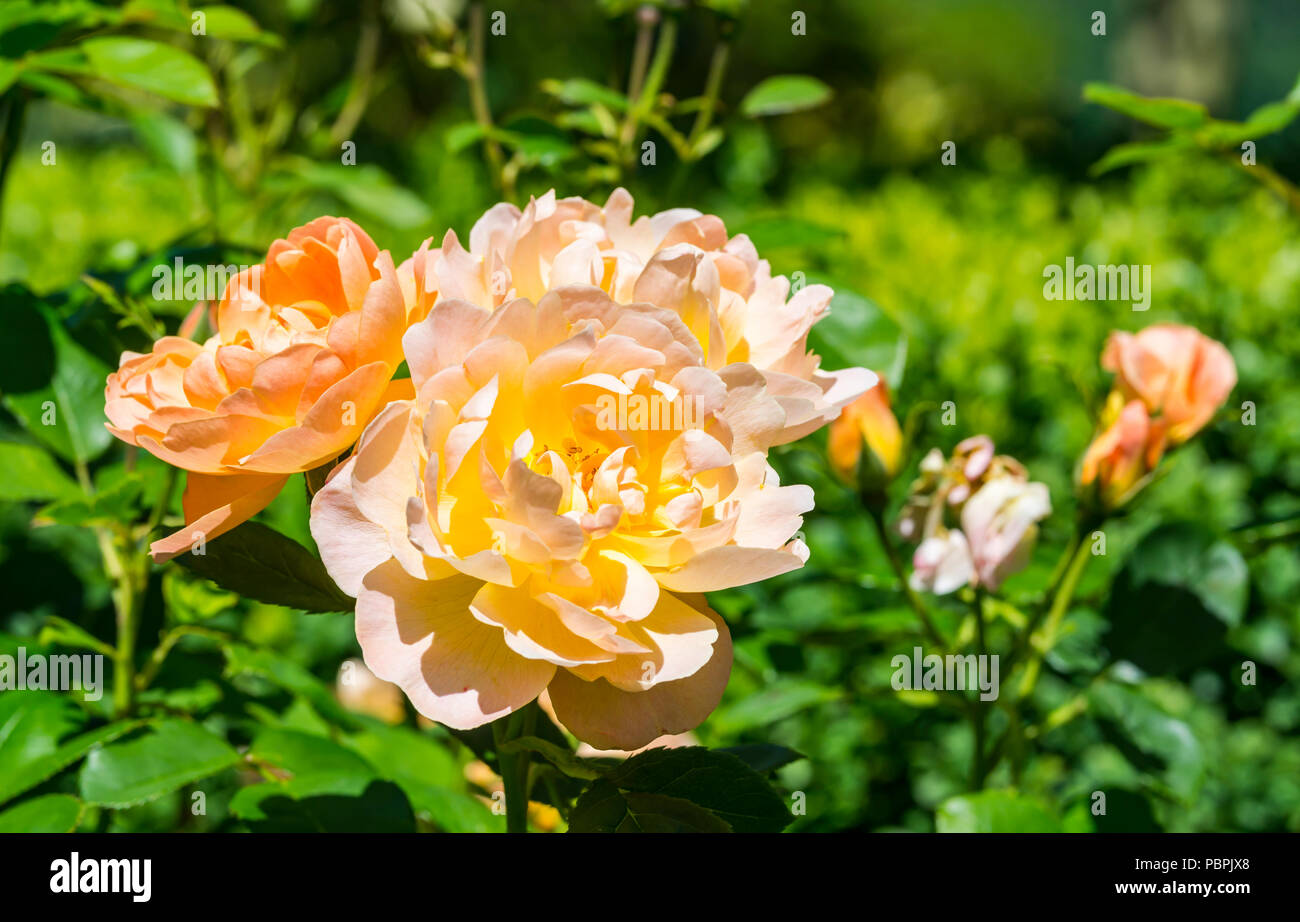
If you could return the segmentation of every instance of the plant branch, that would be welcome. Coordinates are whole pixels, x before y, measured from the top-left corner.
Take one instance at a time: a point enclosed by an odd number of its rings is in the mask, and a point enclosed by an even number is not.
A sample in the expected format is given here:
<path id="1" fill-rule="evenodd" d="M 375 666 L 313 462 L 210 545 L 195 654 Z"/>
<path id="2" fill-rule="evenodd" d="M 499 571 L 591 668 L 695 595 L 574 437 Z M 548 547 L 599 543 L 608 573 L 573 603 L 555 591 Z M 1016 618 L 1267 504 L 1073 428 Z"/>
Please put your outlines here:
<path id="1" fill-rule="evenodd" d="M 926 633 L 941 653 L 947 649 L 948 643 L 933 623 L 923 602 L 910 584 L 901 560 L 889 536 L 883 513 L 874 503 L 864 502 L 891 567 L 898 579 L 903 592 L 909 604 L 917 615 Z"/>

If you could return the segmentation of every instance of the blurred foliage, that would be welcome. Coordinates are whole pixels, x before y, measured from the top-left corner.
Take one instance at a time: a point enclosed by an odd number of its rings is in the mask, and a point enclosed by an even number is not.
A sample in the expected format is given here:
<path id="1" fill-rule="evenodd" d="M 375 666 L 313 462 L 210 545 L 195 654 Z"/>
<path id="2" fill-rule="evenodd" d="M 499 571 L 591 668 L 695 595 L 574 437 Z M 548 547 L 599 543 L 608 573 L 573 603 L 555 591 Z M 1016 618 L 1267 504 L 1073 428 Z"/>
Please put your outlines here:
<path id="1" fill-rule="evenodd" d="M 636 193 L 639 213 L 685 204 L 722 215 L 731 233 L 748 232 L 775 270 L 835 286 L 833 313 L 813 335 L 828 367 L 866 364 L 883 372 L 914 433 L 911 463 L 896 483 L 895 507 L 923 451 L 983 431 L 1051 487 L 1054 508 L 1029 569 L 1006 584 L 991 632 L 1006 635 L 1070 538 L 1072 467 L 1089 439 L 1105 380 L 1097 359 L 1107 332 L 1171 320 L 1191 324 L 1229 346 L 1241 376 L 1231 404 L 1127 515 L 1106 525 L 1106 554 L 1093 561 L 1033 696 L 1019 715 L 994 710 L 991 731 L 1024 726 L 980 793 L 968 791 L 971 736 L 950 696 L 892 690 L 890 660 L 922 637 L 856 499 L 829 475 L 822 434 L 783 449 L 774 460 L 786 481 L 812 484 L 818 503 L 803 525 L 813 558 L 800 572 L 710 597 L 736 637 L 736 667 L 722 706 L 698 732 L 799 801 L 791 830 L 1300 830 L 1300 563 L 1293 544 L 1300 503 L 1300 225 L 1274 190 L 1178 143 L 1160 157 L 1094 180 L 1086 170 L 1133 130 L 1130 120 L 1082 100 L 1083 81 L 1125 77 L 1123 34 L 1161 27 L 1169 5 L 1134 1 L 1111 15 L 1114 50 L 1088 33 L 1089 4 L 807 2 L 804 36 L 778 3 L 502 3 L 504 35 L 493 32 L 495 10 L 457 0 L 259 0 L 199 8 L 164 0 L 7 2 L 0 5 L 0 395 L 0 569 L 7 592 L 0 624 L 0 654 L 118 652 L 112 570 L 181 510 L 165 466 L 110 439 L 100 425 L 104 374 L 164 329 L 173 333 L 194 304 L 151 300 L 152 267 L 175 259 L 249 263 L 279 234 L 322 213 L 347 213 L 396 254 L 469 225 L 490 203 L 548 190 L 600 198 L 620 182 Z M 417 723 L 408 707 L 382 717 L 349 707 L 339 665 L 357 654 L 351 615 L 313 614 L 225 591 L 186 569 L 147 567 L 126 575 L 139 591 L 135 713 L 115 718 L 111 695 L 0 692 L 0 829 L 502 829 L 474 739 Z M 1294 84 L 1293 4 L 1220 4 L 1225 16 L 1249 7 L 1247 25 L 1220 31 L 1215 53 L 1244 66 L 1215 102 L 1253 122 Z M 649 804 L 679 828 L 730 826 L 725 800 L 706 814 L 677 802 L 652 763 L 628 763 L 569 818 L 577 827 L 616 828 Z M 1148 314 L 1117 302 L 1045 302 L 1041 270 L 1065 260 L 1152 265 L 1155 295 Z M 259 518 L 310 557 L 305 488 L 290 488 Z M 1272 122 L 1258 149 L 1278 175 L 1297 175 L 1297 128 Z M 971 629 L 964 607 L 940 601 L 935 614 L 949 636 Z M 1090 95 L 1138 117 L 1151 111 L 1113 88 Z M 578 770 L 541 742 L 552 783 Z M 1169 130 L 1204 130 L 1207 110 L 1174 103 L 1196 119 Z M 939 165 L 940 143 L 957 142 L 957 167 Z M 956 403 L 957 425 L 940 424 L 942 402 Z M 1107 793 L 1107 815 L 1091 813 L 1094 791 Z M 1257 685 L 1241 684 L 1243 662 L 1258 666 Z M 537 828 L 563 824 L 540 809 Z"/>

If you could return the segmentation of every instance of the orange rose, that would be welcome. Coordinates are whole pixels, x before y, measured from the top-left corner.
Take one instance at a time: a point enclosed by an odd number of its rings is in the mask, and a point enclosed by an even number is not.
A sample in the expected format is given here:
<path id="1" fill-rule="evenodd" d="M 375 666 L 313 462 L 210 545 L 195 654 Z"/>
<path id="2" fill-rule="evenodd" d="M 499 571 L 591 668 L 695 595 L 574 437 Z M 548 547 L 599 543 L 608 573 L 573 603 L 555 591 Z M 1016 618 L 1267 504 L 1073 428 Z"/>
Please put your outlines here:
<path id="1" fill-rule="evenodd" d="M 1141 400 L 1131 400 L 1115 413 L 1115 408 L 1124 399 L 1116 392 L 1111 399 L 1113 422 L 1096 437 L 1085 453 L 1080 469 L 1080 484 L 1086 487 L 1096 482 L 1098 494 L 1105 507 L 1115 508 L 1123 504 L 1136 489 L 1140 483 L 1158 464 L 1166 445 L 1165 423 L 1150 418 L 1146 407 Z"/>
<path id="2" fill-rule="evenodd" d="M 861 482 L 871 486 L 879 486 L 893 479 L 902 464 L 902 432 L 891 408 L 887 388 L 882 378 L 877 384 L 846 407 L 828 429 L 828 455 L 833 471 L 846 484 L 857 485 Z M 869 449 L 869 456 L 861 470 L 863 444 Z"/>
<path id="3" fill-rule="evenodd" d="M 1163 421 L 1169 444 L 1177 445 L 1189 439 L 1207 423 L 1224 403 L 1236 382 L 1236 369 L 1231 355 L 1223 345 L 1190 327 L 1175 325 L 1156 325 L 1134 334 L 1115 331 L 1107 342 L 1101 361 L 1104 369 L 1117 373 L 1119 386 L 1125 398 L 1141 400 L 1150 415 Z"/>
<path id="4" fill-rule="evenodd" d="M 124 353 L 118 371 L 108 377 L 105 409 L 114 435 L 189 473 L 183 503 L 186 527 L 150 547 L 156 561 L 184 552 L 198 536 L 208 541 L 251 517 L 273 499 L 290 474 L 310 470 L 338 456 L 353 443 L 372 416 L 392 398 L 410 395 L 410 382 L 391 379 L 402 358 L 401 337 L 413 320 L 416 280 L 409 264 L 397 270 L 388 251 L 381 251 L 361 228 L 346 218 L 321 217 L 271 244 L 265 263 L 246 270 L 230 281 L 215 314 L 217 333 L 201 345 L 179 337 L 162 337 L 148 354 Z"/>

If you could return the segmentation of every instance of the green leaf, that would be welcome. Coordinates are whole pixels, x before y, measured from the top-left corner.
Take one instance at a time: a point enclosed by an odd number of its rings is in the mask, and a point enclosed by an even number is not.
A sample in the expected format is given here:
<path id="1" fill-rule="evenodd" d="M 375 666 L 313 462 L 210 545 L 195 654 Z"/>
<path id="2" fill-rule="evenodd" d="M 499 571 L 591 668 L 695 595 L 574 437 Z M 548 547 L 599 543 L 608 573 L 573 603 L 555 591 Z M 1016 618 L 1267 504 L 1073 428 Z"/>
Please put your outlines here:
<path id="1" fill-rule="evenodd" d="M 772 744 L 745 744 L 716 750 L 735 756 L 757 772 L 769 772 L 805 758 L 801 753 L 783 746 Z"/>
<path id="2" fill-rule="evenodd" d="M 4 470 L 4 477 L 0 479 L 0 500 L 17 501 L 64 499 L 79 496 L 81 492 L 77 484 L 60 469 L 56 461 L 38 446 L 9 442 L 0 442 L 0 470 Z"/>
<path id="3" fill-rule="evenodd" d="M 1210 660 L 1221 649 L 1226 630 L 1242 623 L 1251 589 L 1248 568 L 1238 549 L 1197 523 L 1173 522 L 1161 525 L 1147 534 L 1129 555 L 1113 585 L 1105 612 L 1110 628 L 1104 640 L 1114 659 L 1128 659 L 1146 671 L 1160 673 L 1183 673 Z"/>
<path id="4" fill-rule="evenodd" d="M 110 742 L 143 725 L 143 721 L 121 721 L 83 733 L 64 742 L 52 751 L 19 764 L 9 764 L 0 776 L 0 804 L 44 782 L 80 759 L 96 747 Z"/>
<path id="5" fill-rule="evenodd" d="M 936 812 L 935 823 L 937 832 L 947 833 L 1062 832 L 1061 822 L 1047 805 L 1036 799 L 1012 789 L 984 791 L 952 797 L 940 805 Z"/>
<path id="6" fill-rule="evenodd" d="M 711 811 L 688 800 L 668 795 L 623 791 L 609 781 L 599 781 L 581 797 L 573 812 L 570 822 L 570 831 L 577 833 L 609 832 L 656 833 L 724 833 L 732 831 L 731 825 Z"/>
<path id="7" fill-rule="evenodd" d="M 21 65 L 17 62 L 9 60 L 0 59 L 0 93 L 2 93 L 10 87 L 18 78 L 22 71 Z"/>
<path id="8" fill-rule="evenodd" d="M 80 793 L 87 803 L 119 808 L 147 802 L 240 762 L 240 755 L 220 737 L 197 724 L 177 719 L 168 719 L 155 724 L 145 736 L 97 749 L 90 753 L 80 773 Z"/>
<path id="9" fill-rule="evenodd" d="M 261 29 L 254 19 L 242 10 L 229 6 L 222 5 L 196 8 L 194 12 L 204 13 L 206 37 L 238 42 L 254 42 L 273 47 L 281 47 L 283 43 L 279 36 Z M 185 31 L 192 31 L 192 26 L 187 26 Z"/>
<path id="10" fill-rule="evenodd" d="M 805 75 L 783 75 L 766 78 L 747 93 L 741 103 L 741 111 L 745 116 L 756 117 L 788 113 L 813 108 L 827 102 L 832 94 L 831 88 L 817 78 Z"/>
<path id="11" fill-rule="evenodd" d="M 253 832 L 415 832 L 415 820 L 411 805 L 400 788 L 391 782 L 360 778 L 352 774 L 336 775 L 317 773 L 283 783 L 265 783 L 241 789 L 231 801 L 231 812 L 246 822 Z"/>
<path id="12" fill-rule="evenodd" d="M 873 301 L 841 285 L 833 285 L 835 292 L 831 302 L 829 314 L 814 327 L 810 335 L 810 343 L 814 351 L 823 357 L 823 368 L 866 367 L 883 376 L 891 389 L 897 391 L 902 385 L 906 369 L 909 339 L 898 322 Z"/>
<path id="13" fill-rule="evenodd" d="M 448 129 L 445 135 L 445 141 L 448 150 L 453 153 L 459 153 L 481 140 L 487 135 L 487 129 L 475 122 L 461 122 Z"/>
<path id="14" fill-rule="evenodd" d="M 197 172 L 198 154 L 198 142 L 192 130 L 182 121 L 160 113 L 136 112 L 129 117 L 132 127 L 143 144 L 157 160 L 184 176 Z"/>
<path id="15" fill-rule="evenodd" d="M 0 773 L 0 790 L 10 788 L 12 773 L 20 771 L 24 765 L 55 751 L 61 738 L 79 725 L 80 715 L 71 699 L 51 692 L 13 689 L 0 694 Z"/>
<path id="16" fill-rule="evenodd" d="M 0 834 L 13 833 L 65 833 L 74 831 L 81 817 L 82 806 L 75 796 L 64 794 L 50 794 L 21 803 L 0 813 Z"/>
<path id="17" fill-rule="evenodd" d="M 207 543 L 205 554 L 183 553 L 175 559 L 189 570 L 227 589 L 256 600 L 311 612 L 339 612 L 352 610 L 356 602 L 336 587 L 319 558 L 297 542 L 258 522 L 247 522 Z"/>
<path id="18" fill-rule="evenodd" d="M 15 299 L 6 303 L 6 322 L 12 331 L 0 347 L 0 387 L 5 393 L 5 404 L 20 419 L 30 434 L 65 460 L 88 462 L 103 452 L 114 439 L 104 426 L 103 395 L 109 368 L 72 338 L 52 310 L 21 289 L 11 285 L 4 293 Z"/>
<path id="19" fill-rule="evenodd" d="M 712 725 L 725 735 L 733 735 L 745 730 L 764 727 L 818 704 L 834 700 L 844 694 L 840 690 L 822 686 L 810 681 L 798 679 L 779 679 L 756 694 L 743 698 L 715 713 L 711 721 Z"/>
<path id="20" fill-rule="evenodd" d="M 494 815 L 482 801 L 470 795 L 459 763 L 447 748 L 427 734 L 404 727 L 376 726 L 346 739 L 345 743 L 364 755 L 381 778 L 394 782 L 403 790 L 416 812 L 424 816 L 440 829 L 447 832 L 485 832 L 504 831 L 504 817 Z"/>
<path id="21" fill-rule="evenodd" d="M 1204 105 L 1182 99 L 1145 97 L 1113 85 L 1102 83 L 1087 83 L 1084 88 L 1083 96 L 1086 100 L 1100 104 L 1146 123 L 1160 127 L 1176 129 L 1193 128 L 1202 124 L 1209 117 Z"/>
<path id="22" fill-rule="evenodd" d="M 1144 771 L 1163 777 L 1171 789 L 1189 798 L 1199 787 L 1206 769 L 1205 751 L 1187 722 L 1170 713 L 1141 685 L 1130 685 L 1115 681 L 1106 681 L 1094 685 L 1088 692 L 1089 708 L 1099 719 L 1107 737 L 1133 765 Z"/>
<path id="23" fill-rule="evenodd" d="M 1097 176 L 1116 169 L 1138 163 L 1151 161 L 1184 153 L 1194 146 L 1189 138 L 1179 135 L 1171 138 L 1153 142 L 1136 142 L 1121 144 L 1112 148 L 1089 169 L 1090 175 Z"/>
<path id="24" fill-rule="evenodd" d="M 369 779 L 377 775 L 370 763 L 355 752 L 327 738 L 298 731 L 267 727 L 259 732 L 249 748 L 248 754 L 256 761 L 269 763 L 290 773 L 295 776 L 322 773 L 338 776 L 350 774 Z"/>
<path id="25" fill-rule="evenodd" d="M 316 163 L 300 156 L 280 159 L 277 166 L 287 171 L 289 182 L 295 185 L 302 183 L 329 193 L 349 207 L 360 211 L 398 229 L 409 229 L 425 226 L 432 218 L 432 212 L 420 196 L 395 182 L 382 168 L 374 165 L 344 165 L 340 163 Z"/>
<path id="26" fill-rule="evenodd" d="M 37 515 L 40 520 L 68 525 L 89 526 L 131 521 L 135 515 L 144 486 L 144 479 L 137 475 L 129 475 L 90 496 L 81 493 L 44 507 Z"/>
<path id="27" fill-rule="evenodd" d="M 145 91 L 185 104 L 206 107 L 216 107 L 219 101 L 215 85 L 205 65 L 183 50 L 154 40 L 121 36 L 104 36 L 85 40 L 80 46 L 93 75 L 116 85 Z"/>
<path id="28" fill-rule="evenodd" d="M 46 617 L 46 625 L 42 628 L 38 640 L 43 646 L 58 645 L 76 647 L 94 651 L 106 657 L 113 657 L 117 654 L 112 647 L 96 638 L 81 626 L 59 617 L 50 615 Z"/>
<path id="29" fill-rule="evenodd" d="M 225 644 L 222 648 L 227 660 L 225 678 L 233 678 L 244 674 L 253 675 L 305 700 L 319 713 L 336 725 L 349 728 L 359 726 L 360 722 L 357 716 L 340 705 L 329 688 L 303 667 L 269 650 L 252 648 L 235 644 Z"/>
<path id="30" fill-rule="evenodd" d="M 782 799 L 763 777 L 734 755 L 699 747 L 672 748 L 655 748 L 634 756 L 608 773 L 605 781 L 627 794 L 650 794 L 686 800 L 711 812 L 737 832 L 776 832 L 788 825 L 792 818 Z M 579 799 L 574 814 L 575 819 L 584 805 L 595 808 L 593 790 L 598 790 L 604 782 L 600 782 Z M 608 806 L 600 808 L 598 815 L 605 816 Z"/>
<path id="31" fill-rule="evenodd" d="M 542 89 L 567 105 L 576 106 L 599 104 L 618 111 L 625 111 L 628 106 L 628 100 L 622 93 L 590 80 L 579 78 L 573 78 L 564 80 L 547 80 L 542 82 Z"/>

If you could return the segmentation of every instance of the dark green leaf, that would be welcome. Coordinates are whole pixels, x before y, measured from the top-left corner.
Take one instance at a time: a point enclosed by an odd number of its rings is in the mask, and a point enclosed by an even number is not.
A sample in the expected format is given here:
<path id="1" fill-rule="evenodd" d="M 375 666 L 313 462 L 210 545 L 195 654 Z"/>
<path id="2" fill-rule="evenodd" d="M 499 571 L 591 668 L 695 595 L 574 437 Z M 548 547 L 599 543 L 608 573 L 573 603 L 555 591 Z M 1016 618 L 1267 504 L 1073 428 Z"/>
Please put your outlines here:
<path id="1" fill-rule="evenodd" d="M 757 772 L 766 772 L 773 771 L 798 760 L 805 758 L 801 753 L 783 746 L 771 744 L 745 744 L 716 750 L 735 756 Z"/>
<path id="2" fill-rule="evenodd" d="M 723 833 L 733 831 L 728 823 L 713 812 L 688 800 L 667 795 L 624 791 L 608 781 L 598 781 L 579 800 L 570 819 L 570 831 L 575 833 L 610 832 L 680 833 L 687 832 Z"/>
<path id="3" fill-rule="evenodd" d="M 1159 526 L 1145 536 L 1129 556 L 1112 588 L 1105 613 L 1111 627 L 1104 640 L 1113 657 L 1130 660 L 1147 671 L 1181 673 L 1205 662 L 1221 648 L 1226 629 L 1240 624 L 1250 594 L 1249 572 L 1239 551 L 1198 524 L 1174 522 Z"/>
<path id="4" fill-rule="evenodd" d="M 662 795 L 684 799 L 709 810 L 739 832 L 774 832 L 782 829 L 793 820 L 782 799 L 763 777 L 734 755 L 698 747 L 670 749 L 655 748 L 634 756 L 607 774 L 608 782 L 627 792 Z"/>
<path id="5" fill-rule="evenodd" d="M 317 557 L 303 546 L 261 523 L 247 521 L 234 530 L 207 543 L 205 554 L 183 553 L 175 559 L 188 569 L 224 588 L 256 600 L 311 612 L 336 612 L 353 610 L 356 602 L 338 589 Z"/>
<path id="6" fill-rule="evenodd" d="M 33 301 L 13 285 L 5 293 L 16 297 L 14 302 L 5 304 L 7 313 L 12 309 L 16 328 L 0 350 L 0 389 L 4 390 L 6 404 L 35 438 L 67 460 L 88 462 L 103 452 L 114 439 L 105 427 L 103 414 L 104 386 L 110 368 L 74 341 L 50 308 Z"/>
<path id="7" fill-rule="evenodd" d="M 282 784 L 273 782 L 243 788 L 231 802 L 232 813 L 244 820 L 254 832 L 415 832 L 415 820 L 410 803 L 399 787 L 388 781 L 359 779 L 349 774 L 338 776 L 320 772 Z"/>

